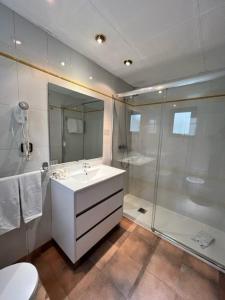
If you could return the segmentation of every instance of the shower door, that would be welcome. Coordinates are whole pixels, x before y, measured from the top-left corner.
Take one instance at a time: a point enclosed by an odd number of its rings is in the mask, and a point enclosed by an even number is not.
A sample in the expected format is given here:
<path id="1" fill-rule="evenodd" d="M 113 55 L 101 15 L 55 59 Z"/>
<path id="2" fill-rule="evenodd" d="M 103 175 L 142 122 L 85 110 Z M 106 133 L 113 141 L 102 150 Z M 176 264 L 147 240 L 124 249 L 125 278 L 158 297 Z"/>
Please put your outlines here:
<path id="1" fill-rule="evenodd" d="M 152 229 L 157 231 L 173 241 L 181 244 L 190 250 L 222 267 L 225 265 L 225 152 L 225 96 L 213 96 L 191 100 L 171 102 L 176 96 L 175 89 L 168 92 L 167 99 L 167 103 L 163 104 L 159 150 L 157 168 L 157 175 L 155 189 L 155 199 L 154 212 L 152 222 Z"/>
<path id="2" fill-rule="evenodd" d="M 161 104 L 150 105 L 142 105 L 139 97 L 136 102 L 123 104 L 119 102 L 115 102 L 114 113 L 113 148 L 113 166 L 126 169 L 126 184 L 124 202 L 124 215 L 129 218 L 135 221 L 141 225 L 150 229 L 151 227 L 152 210 L 153 206 L 157 156 L 159 139 Z M 151 98 L 149 97 L 146 102 L 150 102 Z"/>

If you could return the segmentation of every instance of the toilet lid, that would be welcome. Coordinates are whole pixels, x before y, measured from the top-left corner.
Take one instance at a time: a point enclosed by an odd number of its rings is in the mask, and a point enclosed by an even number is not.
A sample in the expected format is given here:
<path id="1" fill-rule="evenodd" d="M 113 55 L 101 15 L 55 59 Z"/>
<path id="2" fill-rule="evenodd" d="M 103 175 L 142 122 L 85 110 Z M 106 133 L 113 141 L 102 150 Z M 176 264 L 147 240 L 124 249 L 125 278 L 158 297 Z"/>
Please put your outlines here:
<path id="1" fill-rule="evenodd" d="M 18 263 L 7 267 L 0 270 L 0 299 L 9 300 L 27 300 L 31 298 L 37 287 L 38 283 L 38 273 L 36 269 L 32 264 L 28 263 Z"/>

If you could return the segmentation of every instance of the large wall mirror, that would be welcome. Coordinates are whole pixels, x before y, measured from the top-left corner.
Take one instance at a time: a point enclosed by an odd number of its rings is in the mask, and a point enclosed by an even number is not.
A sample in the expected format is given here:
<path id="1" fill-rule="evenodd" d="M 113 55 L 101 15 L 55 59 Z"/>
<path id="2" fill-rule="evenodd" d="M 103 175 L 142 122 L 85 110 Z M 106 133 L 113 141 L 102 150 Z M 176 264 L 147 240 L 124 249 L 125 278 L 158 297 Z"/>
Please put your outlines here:
<path id="1" fill-rule="evenodd" d="M 82 94 L 52 84 L 48 84 L 48 100 L 49 122 L 50 154 L 51 163 L 54 164 L 87 159 L 102 157 L 103 136 L 104 101 Z"/>

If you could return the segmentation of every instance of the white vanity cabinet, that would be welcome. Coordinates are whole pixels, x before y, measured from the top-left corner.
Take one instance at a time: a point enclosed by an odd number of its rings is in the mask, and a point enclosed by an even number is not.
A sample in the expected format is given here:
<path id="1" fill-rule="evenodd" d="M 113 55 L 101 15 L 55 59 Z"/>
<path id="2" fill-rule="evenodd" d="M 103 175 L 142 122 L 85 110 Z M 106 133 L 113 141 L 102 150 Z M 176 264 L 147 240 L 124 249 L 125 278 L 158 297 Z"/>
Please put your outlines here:
<path id="1" fill-rule="evenodd" d="M 72 177 L 67 180 L 58 180 L 52 179 L 51 184 L 52 206 L 52 232 L 53 238 L 74 264 L 80 258 L 105 235 L 120 222 L 123 213 L 124 171 L 122 170 L 106 166 L 103 166 L 104 172 L 96 179 L 91 178 L 86 180 L 82 178 L 80 182 L 76 180 L 79 176 Z"/>

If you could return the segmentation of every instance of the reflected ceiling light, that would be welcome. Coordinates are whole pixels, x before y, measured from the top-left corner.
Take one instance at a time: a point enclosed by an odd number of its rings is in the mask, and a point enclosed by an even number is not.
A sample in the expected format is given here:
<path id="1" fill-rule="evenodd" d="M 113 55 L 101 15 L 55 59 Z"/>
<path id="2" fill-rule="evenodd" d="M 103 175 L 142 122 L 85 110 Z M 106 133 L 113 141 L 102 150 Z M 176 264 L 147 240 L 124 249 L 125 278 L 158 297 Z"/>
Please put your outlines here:
<path id="1" fill-rule="evenodd" d="M 61 66 L 65 66 L 65 62 L 63 61 L 59 64 L 61 64 Z"/>
<path id="2" fill-rule="evenodd" d="M 127 66 L 129 66 L 133 64 L 133 61 L 130 59 L 126 59 L 128 60 L 124 60 L 124 64 Z"/>
<path id="3" fill-rule="evenodd" d="M 159 90 L 158 93 L 161 94 L 162 92 L 162 90 Z"/>
<path id="4" fill-rule="evenodd" d="M 173 107 L 176 107 L 176 104 L 173 104 Z"/>
<path id="5" fill-rule="evenodd" d="M 14 40 L 14 43 L 17 45 L 21 45 L 23 43 L 19 40 Z"/>
<path id="6" fill-rule="evenodd" d="M 88 79 L 93 80 L 93 77 L 91 76 L 88 77 L 90 78 Z"/>
<path id="7" fill-rule="evenodd" d="M 106 36 L 102 34 L 98 34 L 95 36 L 95 40 L 100 44 L 104 43 L 106 40 Z"/>

